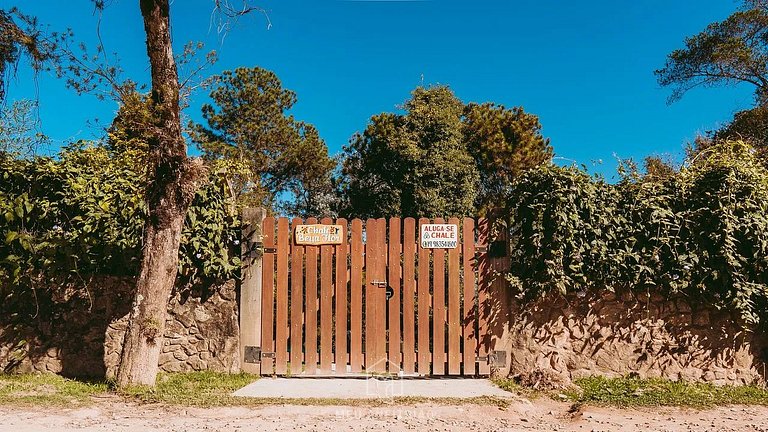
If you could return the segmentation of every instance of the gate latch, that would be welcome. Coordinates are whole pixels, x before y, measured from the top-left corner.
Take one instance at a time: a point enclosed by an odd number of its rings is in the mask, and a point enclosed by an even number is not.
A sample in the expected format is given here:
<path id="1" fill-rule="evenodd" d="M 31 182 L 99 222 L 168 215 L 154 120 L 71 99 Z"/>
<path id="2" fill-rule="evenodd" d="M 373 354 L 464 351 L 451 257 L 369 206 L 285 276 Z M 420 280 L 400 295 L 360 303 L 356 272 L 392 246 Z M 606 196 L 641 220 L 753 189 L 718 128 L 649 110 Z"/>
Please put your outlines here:
<path id="1" fill-rule="evenodd" d="M 371 284 L 380 288 L 386 288 L 388 284 L 387 285 L 387 281 L 379 281 L 375 280 L 370 282 Z"/>

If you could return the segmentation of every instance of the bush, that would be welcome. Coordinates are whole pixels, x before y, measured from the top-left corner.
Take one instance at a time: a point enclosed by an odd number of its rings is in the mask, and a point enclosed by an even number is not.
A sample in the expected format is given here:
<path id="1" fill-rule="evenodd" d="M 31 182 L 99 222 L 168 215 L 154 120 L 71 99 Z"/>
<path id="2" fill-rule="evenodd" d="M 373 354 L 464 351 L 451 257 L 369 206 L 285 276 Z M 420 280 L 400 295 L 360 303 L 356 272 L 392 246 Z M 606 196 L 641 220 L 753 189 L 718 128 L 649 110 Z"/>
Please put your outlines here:
<path id="1" fill-rule="evenodd" d="M 58 160 L 44 157 L 24 160 L 0 154 L 0 263 L 0 287 L 31 286 L 35 277 L 85 278 L 95 275 L 132 276 L 138 273 L 144 222 L 146 211 L 143 195 L 146 182 L 141 156 L 131 151 L 116 153 L 101 147 L 75 145 L 64 150 Z M 230 207 L 224 179 L 212 174 L 209 182 L 199 190 L 185 221 L 180 252 L 180 276 L 188 281 L 205 278 L 218 280 L 230 278 L 239 267 L 238 251 L 239 223 Z"/>
<path id="2" fill-rule="evenodd" d="M 756 324 L 765 319 L 768 302 L 768 172 L 750 147 L 740 142 L 728 142 L 714 146 L 690 161 L 680 172 L 663 179 L 628 176 L 617 184 L 611 185 L 576 168 L 549 166 L 530 173 L 513 185 L 507 202 L 512 239 L 510 278 L 523 299 L 531 300 L 553 292 L 567 293 L 591 289 L 611 291 L 623 287 L 645 291 L 651 288 L 666 293 L 681 293 L 696 301 L 737 311 L 746 324 Z"/>

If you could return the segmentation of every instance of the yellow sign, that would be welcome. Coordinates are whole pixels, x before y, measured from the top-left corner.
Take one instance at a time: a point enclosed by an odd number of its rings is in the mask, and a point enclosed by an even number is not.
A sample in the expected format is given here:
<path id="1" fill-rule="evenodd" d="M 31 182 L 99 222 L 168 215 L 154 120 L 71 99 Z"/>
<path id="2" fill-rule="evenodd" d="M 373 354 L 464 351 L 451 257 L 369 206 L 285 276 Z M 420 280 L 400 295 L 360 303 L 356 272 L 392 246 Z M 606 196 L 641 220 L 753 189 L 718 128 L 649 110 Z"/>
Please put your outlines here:
<path id="1" fill-rule="evenodd" d="M 315 224 L 311 225 L 297 225 L 295 229 L 295 241 L 297 245 L 333 245 L 342 244 L 343 227 L 340 225 L 334 225 Z"/>

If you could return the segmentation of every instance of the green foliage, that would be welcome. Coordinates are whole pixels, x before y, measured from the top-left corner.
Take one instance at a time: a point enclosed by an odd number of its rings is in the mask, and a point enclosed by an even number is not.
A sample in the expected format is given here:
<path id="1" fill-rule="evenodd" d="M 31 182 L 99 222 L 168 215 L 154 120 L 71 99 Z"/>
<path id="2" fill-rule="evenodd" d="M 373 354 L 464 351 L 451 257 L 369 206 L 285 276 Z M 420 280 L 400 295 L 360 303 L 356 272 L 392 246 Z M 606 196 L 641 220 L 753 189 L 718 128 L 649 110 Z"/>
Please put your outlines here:
<path id="1" fill-rule="evenodd" d="M 107 132 L 106 147 L 116 153 L 133 152 L 137 155 L 144 155 L 140 163 L 145 166 L 144 161 L 149 152 L 149 146 L 146 138 L 147 134 L 146 126 L 157 123 L 156 115 L 153 111 L 151 102 L 146 96 L 136 92 L 131 92 L 122 99 L 120 107 Z"/>
<path id="2" fill-rule="evenodd" d="M 48 138 L 40 131 L 40 122 L 37 116 L 37 103 L 29 100 L 16 100 L 9 106 L 0 107 L 0 152 L 9 154 L 18 157 L 28 157 L 37 153 L 37 150 L 48 142 Z"/>
<path id="3" fill-rule="evenodd" d="M 436 86 L 428 88 L 417 87 L 404 106 L 405 114 L 383 113 L 372 117 L 365 131 L 355 136 L 344 150 L 340 188 L 343 215 L 359 217 L 410 216 L 438 217 L 481 214 L 500 205 L 511 181 L 527 170 L 550 161 L 552 156 L 549 140 L 542 137 L 538 118 L 519 107 L 509 109 L 489 103 L 464 105 L 447 86 Z"/>
<path id="4" fill-rule="evenodd" d="M 537 116 L 525 112 L 520 106 L 510 109 L 490 103 L 480 104 L 471 103 L 465 108 L 464 121 L 464 137 L 468 150 L 473 157 L 481 175 L 476 206 L 481 214 L 497 206 L 500 197 L 505 196 L 508 188 L 512 181 L 527 171 L 551 161 L 553 154 L 548 138 L 544 138 L 541 133 L 541 125 Z"/>
<path id="5" fill-rule="evenodd" d="M 60 162 L 45 157 L 23 161 L 1 158 L 3 180 L 0 190 L 0 211 L 4 216 L 0 221 L 0 234 L 5 240 L 0 246 L 0 259 L 2 263 L 3 281 L 19 282 L 21 277 L 30 277 L 37 271 L 56 273 L 64 275 L 101 273 L 109 270 L 116 274 L 131 274 L 135 269 L 136 250 L 141 236 L 143 211 L 142 194 L 136 181 L 137 174 L 127 167 L 125 158 L 113 159 L 102 148 L 72 147 L 62 153 Z"/>
<path id="6" fill-rule="evenodd" d="M 648 156 L 644 158 L 643 162 L 646 180 L 657 181 L 662 181 L 671 178 L 677 173 L 678 169 L 672 161 L 659 156 Z"/>
<path id="7" fill-rule="evenodd" d="M 669 101 L 678 100 L 684 93 L 693 88 L 701 86 L 708 87 L 722 85 L 733 85 L 739 83 L 748 83 L 754 86 L 756 99 L 760 105 L 768 101 L 768 6 L 763 2 L 745 2 L 747 7 L 734 13 L 723 21 L 710 24 L 706 29 L 696 35 L 686 38 L 685 48 L 676 50 L 669 54 L 664 68 L 655 72 L 661 86 L 673 86 L 673 91 Z"/>
<path id="8" fill-rule="evenodd" d="M 79 143 L 64 150 L 59 159 L 41 158 L 21 160 L 0 154 L 0 170 L 2 177 L 0 184 L 0 287 L 30 286 L 33 278 L 41 274 L 47 277 L 86 278 L 92 275 L 137 275 L 146 209 L 144 198 L 145 172 L 137 171 L 144 154 L 137 151 L 111 152 L 104 148 Z M 223 279 L 231 277 L 239 267 L 238 249 L 239 222 L 231 210 L 231 203 L 227 198 L 225 180 L 213 175 L 207 185 L 199 190 L 187 215 L 180 252 L 181 277 L 190 282 L 199 279 Z M 9 290 L 5 295 L 12 295 L 18 290 Z"/>
<path id="9" fill-rule="evenodd" d="M 616 245 L 609 243 L 609 239 L 616 240 L 622 238 L 616 231 L 627 225 L 625 216 L 618 208 L 618 194 L 616 189 L 602 181 L 592 178 L 577 168 L 548 165 L 533 171 L 513 184 L 508 205 L 511 210 L 512 248 L 512 275 L 521 285 L 522 292 L 526 298 L 532 298 L 553 290 L 564 293 L 585 288 L 589 285 L 596 284 L 610 288 L 620 274 L 616 270 L 618 263 L 610 258 Z"/>
<path id="10" fill-rule="evenodd" d="M 225 280 L 239 274 L 240 265 L 239 246 L 241 233 L 239 216 L 234 210 L 233 201 L 227 197 L 227 181 L 224 175 L 213 175 L 205 185 L 199 189 L 186 216 L 179 253 L 179 279 L 191 282 L 201 278 L 209 280 Z"/>
<path id="11" fill-rule="evenodd" d="M 235 69 L 214 77 L 210 96 L 214 104 L 204 104 L 201 110 L 208 126 L 191 124 L 191 139 L 199 145 L 208 159 L 222 161 L 229 166 L 231 187 L 241 205 L 276 207 L 290 214 L 329 214 L 330 206 L 323 203 L 332 193 L 331 173 L 335 166 L 335 161 L 329 157 L 327 148 L 314 126 L 294 119 L 288 112 L 297 101 L 295 93 L 282 87 L 281 82 L 273 72 L 256 67 Z M 294 199 L 282 200 L 284 194 L 290 195 Z"/>
<path id="12" fill-rule="evenodd" d="M 660 379 L 618 378 L 588 377 L 575 380 L 576 387 L 563 393 L 572 401 L 580 404 L 587 403 L 601 405 L 624 407 L 657 406 L 681 406 L 699 408 L 727 405 L 768 405 L 768 390 L 752 386 L 721 386 L 705 383 L 694 383 L 682 381 L 672 381 Z"/>
<path id="13" fill-rule="evenodd" d="M 642 290 L 652 288 L 663 292 L 686 294 L 693 300 L 737 311 L 746 324 L 765 323 L 768 306 L 768 171 L 760 162 L 752 148 L 741 142 L 728 142 L 711 147 L 707 152 L 698 154 L 679 172 L 665 179 L 628 178 L 616 185 L 610 185 L 575 168 L 546 167 L 528 174 L 513 185 L 508 204 L 513 242 L 511 259 L 510 278 L 524 299 L 533 299 L 552 292 L 577 292 L 590 289 L 611 291 L 620 287 Z"/>
<path id="14" fill-rule="evenodd" d="M 712 23 L 701 32 L 685 39 L 685 48 L 675 50 L 668 55 L 665 66 L 655 72 L 659 83 L 663 86 L 673 87 L 669 102 L 677 101 L 689 90 L 698 87 L 708 87 L 747 84 L 755 89 L 755 107 L 738 112 L 726 126 L 707 135 L 716 142 L 722 140 L 748 140 L 762 152 L 765 159 L 768 148 L 768 24 L 768 3 L 762 0 L 744 0 L 742 8 L 720 22 Z M 698 141 L 700 147 L 709 146 L 707 139 Z"/>
<path id="15" fill-rule="evenodd" d="M 437 86 L 430 88 L 417 88 L 404 106 L 406 113 L 402 115 L 384 113 L 373 117 L 365 131 L 355 137 L 344 150 L 343 173 L 346 177 L 342 189 L 347 207 L 342 214 L 358 217 L 418 216 L 425 217 L 463 216 L 473 214 L 479 175 L 462 139 L 462 122 L 463 105 L 447 87 Z"/>
<path id="16" fill-rule="evenodd" d="M 6 93 L 6 81 L 14 72 L 22 55 L 27 55 L 31 65 L 35 71 L 41 70 L 45 62 L 52 60 L 56 54 L 57 43 L 63 41 L 60 34 L 44 35 L 39 28 L 36 18 L 21 13 L 16 7 L 6 9 L 0 9 L 0 101 L 4 101 Z"/>
<path id="17" fill-rule="evenodd" d="M 758 151 L 760 157 L 765 165 L 768 166 L 768 106 L 759 106 L 752 108 L 735 113 L 733 120 L 722 128 L 711 134 L 712 140 L 700 140 L 696 149 L 698 151 L 702 150 L 709 146 L 713 142 L 718 142 L 724 140 L 745 140 L 750 142 Z"/>

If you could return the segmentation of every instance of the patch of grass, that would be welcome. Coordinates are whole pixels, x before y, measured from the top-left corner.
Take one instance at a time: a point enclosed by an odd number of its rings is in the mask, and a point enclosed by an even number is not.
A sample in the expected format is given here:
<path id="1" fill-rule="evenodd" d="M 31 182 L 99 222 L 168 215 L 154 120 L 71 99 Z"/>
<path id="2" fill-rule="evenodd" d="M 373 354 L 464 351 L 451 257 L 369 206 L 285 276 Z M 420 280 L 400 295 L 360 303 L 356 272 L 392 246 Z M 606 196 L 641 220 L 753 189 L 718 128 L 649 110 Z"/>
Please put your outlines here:
<path id="1" fill-rule="evenodd" d="M 494 384 L 503 390 L 513 393 L 519 394 L 526 390 L 511 378 L 493 378 L 492 381 Z"/>
<path id="2" fill-rule="evenodd" d="M 575 387 L 561 393 L 574 403 L 627 407 L 652 406 L 678 406 L 700 408 L 722 405 L 768 405 L 768 390 L 752 386 L 718 386 L 711 384 L 659 379 L 617 378 L 591 377 L 574 380 Z"/>
<path id="3" fill-rule="evenodd" d="M 109 385 L 102 381 L 85 381 L 68 379 L 55 374 L 45 373 L 37 374 L 30 374 L 14 375 L 0 374 L 0 404 L 24 405 L 81 406 L 91 402 L 91 396 L 109 393 Z"/>
<path id="4" fill-rule="evenodd" d="M 237 405 L 236 401 L 243 400 L 230 395 L 235 391 L 258 379 L 257 375 L 243 374 L 232 374 L 204 371 L 198 372 L 171 374 L 159 374 L 156 387 L 138 386 L 118 390 L 119 395 L 131 397 L 147 403 L 161 403 L 192 406 L 216 406 Z"/>
<path id="5" fill-rule="evenodd" d="M 123 396 L 133 398 L 145 403 L 160 403 L 172 405 L 205 407 L 240 406 L 294 405 L 307 406 L 360 406 L 371 407 L 404 404 L 431 403 L 446 405 L 494 405 L 503 408 L 509 405 L 509 401 L 503 398 L 481 397 L 468 399 L 458 398 L 423 398 L 401 397 L 378 399 L 313 398 L 257 398 L 231 396 L 233 392 L 258 379 L 257 375 L 204 372 L 194 372 L 179 374 L 161 374 L 154 388 L 138 386 L 117 391 Z"/>
<path id="6" fill-rule="evenodd" d="M 523 386 L 513 379 L 509 378 L 492 378 L 491 380 L 495 385 L 503 390 L 507 391 L 511 393 L 523 396 L 530 399 L 536 399 L 542 395 L 542 391 L 532 388 Z"/>
<path id="7" fill-rule="evenodd" d="M 83 406 L 93 402 L 92 396 L 110 395 L 144 403 L 158 403 L 170 405 L 205 407 L 238 406 L 299 405 L 312 406 L 357 406 L 370 407 L 426 403 L 449 405 L 490 405 L 505 408 L 511 403 L 507 398 L 481 397 L 468 399 L 458 398 L 424 398 L 402 397 L 379 399 L 304 398 L 300 399 L 272 398 L 252 398 L 231 396 L 233 392 L 258 379 L 257 375 L 208 372 L 191 372 L 193 373 L 160 374 L 155 387 L 139 386 L 123 389 L 115 389 L 113 384 L 102 381 L 90 382 L 67 379 L 53 374 L 0 375 L 0 404 L 27 405 Z"/>

